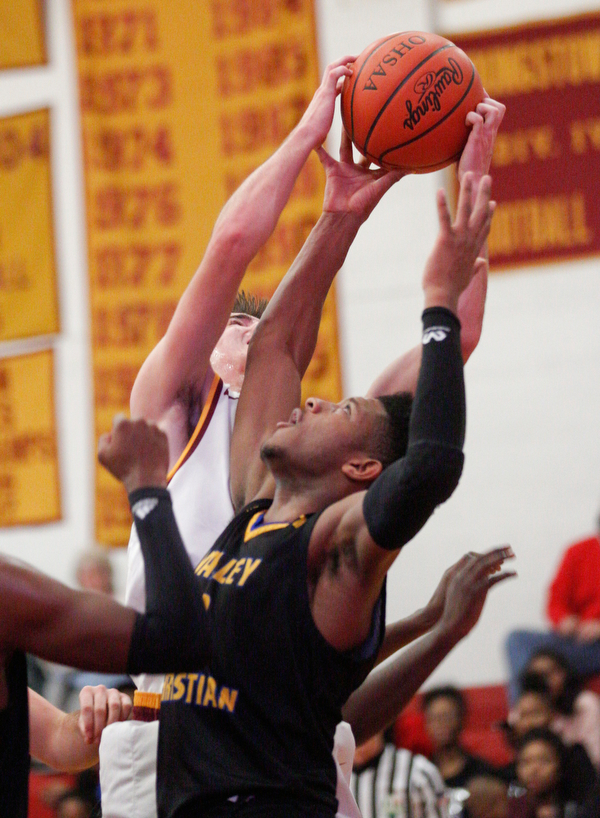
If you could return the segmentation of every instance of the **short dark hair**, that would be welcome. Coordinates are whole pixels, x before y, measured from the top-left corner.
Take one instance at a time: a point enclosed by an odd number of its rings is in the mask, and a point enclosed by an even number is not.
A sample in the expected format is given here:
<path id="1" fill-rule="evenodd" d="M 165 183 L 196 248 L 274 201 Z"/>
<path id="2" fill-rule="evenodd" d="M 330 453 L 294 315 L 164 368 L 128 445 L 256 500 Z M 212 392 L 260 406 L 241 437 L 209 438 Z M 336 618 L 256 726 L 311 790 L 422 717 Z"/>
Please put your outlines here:
<path id="1" fill-rule="evenodd" d="M 413 400 L 412 395 L 407 392 L 381 396 L 378 398 L 386 413 L 386 417 L 374 434 L 372 441 L 373 449 L 373 455 L 382 463 L 383 469 L 405 455 L 408 445 L 409 423 Z"/>
<path id="2" fill-rule="evenodd" d="M 520 753 L 526 745 L 537 741 L 546 743 L 552 746 L 561 764 L 561 775 L 564 771 L 567 750 L 565 745 L 559 736 L 549 728 L 545 727 L 535 727 L 525 733 L 520 739 L 518 743 L 518 752 Z"/>
<path id="3" fill-rule="evenodd" d="M 582 684 L 581 680 L 574 670 L 573 667 L 565 655 L 559 651 L 549 647 L 542 647 L 534 652 L 529 658 L 528 667 L 534 659 L 541 657 L 549 658 L 565 672 L 565 680 L 563 688 L 554 701 L 554 705 L 557 711 L 565 715 L 572 715 L 574 710 L 574 703 L 582 688 Z"/>
<path id="4" fill-rule="evenodd" d="M 529 693 L 538 695 L 543 698 L 551 706 L 553 705 L 551 690 L 544 676 L 535 672 L 528 671 L 522 674 L 520 681 L 521 695 Z"/>
<path id="5" fill-rule="evenodd" d="M 459 712 L 461 723 L 466 714 L 466 702 L 464 696 L 460 690 L 454 686 L 450 685 L 446 685 L 431 689 L 423 694 L 422 709 L 426 710 L 432 702 L 440 698 L 445 698 L 449 699 L 455 703 Z"/>
<path id="6" fill-rule="evenodd" d="M 256 296 L 241 289 L 237 294 L 232 311 L 232 313 L 242 313 L 260 319 L 262 316 L 268 304 L 268 299 Z"/>

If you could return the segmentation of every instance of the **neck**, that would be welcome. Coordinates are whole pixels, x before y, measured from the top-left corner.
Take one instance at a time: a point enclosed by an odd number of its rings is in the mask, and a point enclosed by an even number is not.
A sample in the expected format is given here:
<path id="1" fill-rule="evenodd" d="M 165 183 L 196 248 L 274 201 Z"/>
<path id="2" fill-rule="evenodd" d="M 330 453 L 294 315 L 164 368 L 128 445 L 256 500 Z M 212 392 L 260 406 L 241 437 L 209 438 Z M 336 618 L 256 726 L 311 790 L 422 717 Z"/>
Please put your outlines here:
<path id="1" fill-rule="evenodd" d="M 321 511 L 325 508 L 353 492 L 341 490 L 338 481 L 331 480 L 331 474 L 326 478 L 307 481 L 290 477 L 283 478 L 275 476 L 276 486 L 272 505 L 265 514 L 264 518 L 265 522 L 291 522 L 304 515 Z"/>

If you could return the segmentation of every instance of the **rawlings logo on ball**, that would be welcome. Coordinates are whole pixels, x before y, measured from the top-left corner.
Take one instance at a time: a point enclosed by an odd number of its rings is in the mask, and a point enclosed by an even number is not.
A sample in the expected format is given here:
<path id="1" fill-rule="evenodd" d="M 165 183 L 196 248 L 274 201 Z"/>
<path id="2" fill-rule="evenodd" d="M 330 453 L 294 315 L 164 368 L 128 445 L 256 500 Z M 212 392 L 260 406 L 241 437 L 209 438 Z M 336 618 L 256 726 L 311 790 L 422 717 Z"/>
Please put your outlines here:
<path id="1" fill-rule="evenodd" d="M 413 129 L 430 110 L 441 111 L 440 98 L 452 84 L 459 85 L 463 82 L 464 77 L 461 67 L 453 58 L 448 58 L 448 64 L 436 72 L 430 72 L 418 78 L 414 85 L 414 92 L 420 96 L 414 109 L 413 103 L 409 98 L 405 102 L 408 115 L 403 123 L 404 128 Z"/>

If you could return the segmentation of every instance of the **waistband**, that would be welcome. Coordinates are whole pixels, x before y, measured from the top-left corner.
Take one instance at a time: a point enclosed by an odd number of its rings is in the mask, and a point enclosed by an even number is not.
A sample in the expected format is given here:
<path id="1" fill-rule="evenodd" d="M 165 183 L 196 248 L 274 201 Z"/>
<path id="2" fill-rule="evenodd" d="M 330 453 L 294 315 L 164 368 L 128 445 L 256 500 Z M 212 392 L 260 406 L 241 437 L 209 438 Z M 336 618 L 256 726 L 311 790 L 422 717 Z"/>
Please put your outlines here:
<path id="1" fill-rule="evenodd" d="M 133 702 L 132 719 L 140 721 L 149 722 L 159 720 L 162 694 L 142 691 L 135 691 Z"/>

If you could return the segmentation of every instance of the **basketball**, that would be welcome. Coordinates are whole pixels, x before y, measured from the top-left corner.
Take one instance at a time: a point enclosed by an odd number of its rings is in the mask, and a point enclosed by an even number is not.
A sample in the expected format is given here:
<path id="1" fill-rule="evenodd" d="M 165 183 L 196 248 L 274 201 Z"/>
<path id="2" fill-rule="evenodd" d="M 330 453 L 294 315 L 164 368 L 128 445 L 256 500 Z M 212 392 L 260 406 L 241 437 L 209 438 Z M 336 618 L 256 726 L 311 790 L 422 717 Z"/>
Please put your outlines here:
<path id="1" fill-rule="evenodd" d="M 465 118 L 484 98 L 483 86 L 474 65 L 465 53 L 450 41 L 436 34 L 414 31 L 408 31 L 390 35 L 374 42 L 363 51 L 352 65 L 352 75 L 345 78 L 341 99 L 341 109 L 344 128 L 361 154 L 384 168 L 426 173 L 445 167 L 458 159 L 466 143 L 470 129 L 465 124 Z"/>

